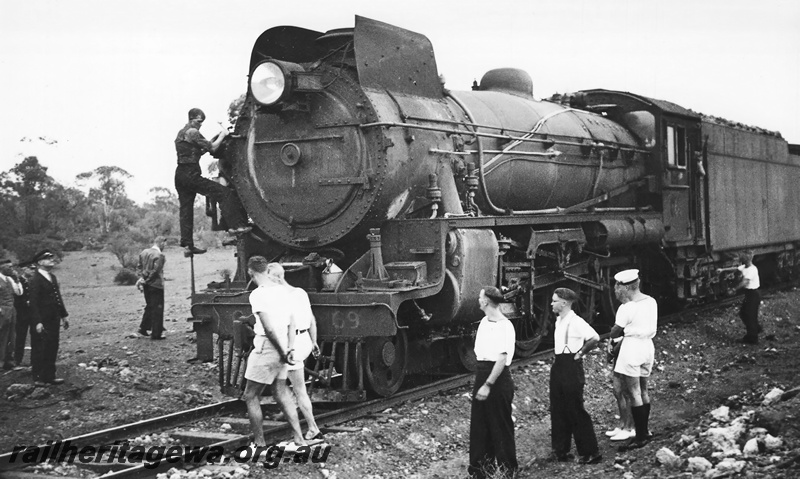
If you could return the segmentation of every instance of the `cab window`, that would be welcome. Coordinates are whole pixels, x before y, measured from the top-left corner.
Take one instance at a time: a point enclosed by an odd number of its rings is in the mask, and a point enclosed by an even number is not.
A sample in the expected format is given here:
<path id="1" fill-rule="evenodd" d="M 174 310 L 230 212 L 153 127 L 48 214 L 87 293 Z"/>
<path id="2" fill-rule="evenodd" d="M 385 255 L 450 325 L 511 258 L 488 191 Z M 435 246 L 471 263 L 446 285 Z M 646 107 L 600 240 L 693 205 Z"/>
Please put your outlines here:
<path id="1" fill-rule="evenodd" d="M 673 167 L 686 168 L 687 160 L 686 134 L 684 128 L 676 126 L 668 125 L 666 137 L 668 165 Z"/>
<path id="2" fill-rule="evenodd" d="M 652 113 L 644 110 L 627 112 L 622 115 L 621 120 L 638 138 L 644 147 L 649 149 L 655 147 L 656 127 L 656 123 L 655 118 Z"/>

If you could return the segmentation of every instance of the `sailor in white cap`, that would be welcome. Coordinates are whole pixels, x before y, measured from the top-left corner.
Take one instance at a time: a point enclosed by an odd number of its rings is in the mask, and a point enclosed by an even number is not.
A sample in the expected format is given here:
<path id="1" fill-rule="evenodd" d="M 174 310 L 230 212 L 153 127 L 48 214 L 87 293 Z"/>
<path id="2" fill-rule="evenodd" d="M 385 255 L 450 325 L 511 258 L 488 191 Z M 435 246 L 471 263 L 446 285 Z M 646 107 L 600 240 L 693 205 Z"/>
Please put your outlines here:
<path id="1" fill-rule="evenodd" d="M 617 283 L 624 285 L 630 284 L 639 279 L 639 269 L 628 269 L 615 274 L 614 278 Z"/>
<path id="2" fill-rule="evenodd" d="M 637 435 L 619 449 L 623 451 L 645 446 L 649 440 L 649 428 L 650 400 L 648 392 L 648 380 L 654 364 L 654 345 L 652 339 L 655 335 L 657 327 L 658 307 L 655 299 L 641 292 L 640 288 L 639 269 L 629 269 L 617 273 L 614 277 L 616 282 L 614 288 L 617 298 L 623 303 L 617 310 L 615 324 L 610 333 L 611 338 L 624 336 L 614 370 L 615 374 L 620 375 L 631 411 Z"/>

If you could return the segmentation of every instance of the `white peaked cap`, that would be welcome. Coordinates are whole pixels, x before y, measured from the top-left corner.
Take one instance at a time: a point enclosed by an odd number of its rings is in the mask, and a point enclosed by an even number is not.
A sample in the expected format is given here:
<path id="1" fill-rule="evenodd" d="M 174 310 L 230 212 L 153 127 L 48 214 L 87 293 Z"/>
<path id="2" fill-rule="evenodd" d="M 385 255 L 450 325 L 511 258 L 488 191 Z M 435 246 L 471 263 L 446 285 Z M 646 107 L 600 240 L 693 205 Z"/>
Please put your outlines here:
<path id="1" fill-rule="evenodd" d="M 639 269 L 628 269 L 630 270 L 625 270 L 618 273 L 614 276 L 614 279 L 621 284 L 626 284 L 631 283 L 639 279 Z"/>

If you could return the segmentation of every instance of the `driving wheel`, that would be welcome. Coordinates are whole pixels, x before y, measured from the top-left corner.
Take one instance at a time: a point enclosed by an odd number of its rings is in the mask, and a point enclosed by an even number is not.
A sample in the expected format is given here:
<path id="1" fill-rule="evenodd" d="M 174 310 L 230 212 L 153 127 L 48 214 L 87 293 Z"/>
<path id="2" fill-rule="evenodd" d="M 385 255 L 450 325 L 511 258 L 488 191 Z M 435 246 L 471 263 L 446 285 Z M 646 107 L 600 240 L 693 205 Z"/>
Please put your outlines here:
<path id="1" fill-rule="evenodd" d="M 477 368 L 477 358 L 474 351 L 474 338 L 470 337 L 468 338 L 460 338 L 455 345 L 456 350 L 461 366 L 468 372 L 475 372 Z"/>
<path id="2" fill-rule="evenodd" d="M 365 352 L 363 360 L 363 364 L 366 382 L 369 389 L 380 396 L 387 397 L 398 391 L 405 377 L 407 348 L 405 331 L 399 330 L 395 336 L 368 338 L 365 344 Z"/>

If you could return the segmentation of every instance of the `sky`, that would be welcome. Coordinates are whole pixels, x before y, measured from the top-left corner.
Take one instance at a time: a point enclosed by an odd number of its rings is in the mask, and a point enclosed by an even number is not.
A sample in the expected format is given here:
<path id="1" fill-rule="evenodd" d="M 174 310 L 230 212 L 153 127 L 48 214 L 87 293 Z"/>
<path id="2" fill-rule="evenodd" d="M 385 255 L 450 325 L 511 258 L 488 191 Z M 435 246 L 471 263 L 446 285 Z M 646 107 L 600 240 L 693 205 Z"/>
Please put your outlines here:
<path id="1" fill-rule="evenodd" d="M 451 90 L 466 90 L 490 68 L 519 67 L 532 75 L 535 98 L 545 98 L 554 93 L 599 88 L 627 91 L 676 103 L 696 111 L 779 132 L 791 143 L 800 143 L 800 2 L 793 0 L 553 0 L 405 0 L 399 3 L 374 0 L 301 1 L 231 0 L 225 2 L 202 0 L 0 0 L 0 172 L 8 170 L 28 156 L 36 156 L 58 182 L 75 187 L 75 175 L 103 166 L 118 166 L 133 175 L 126 186 L 130 197 L 139 202 L 147 201 L 151 187 L 172 188 L 176 159 L 173 141 L 191 107 L 203 108 L 208 117 L 201 131 L 209 138 L 226 122 L 228 104 L 246 91 L 249 57 L 254 41 L 264 30 L 284 24 L 320 31 L 353 27 L 356 14 L 424 34 L 431 40 L 439 69 Z"/>

